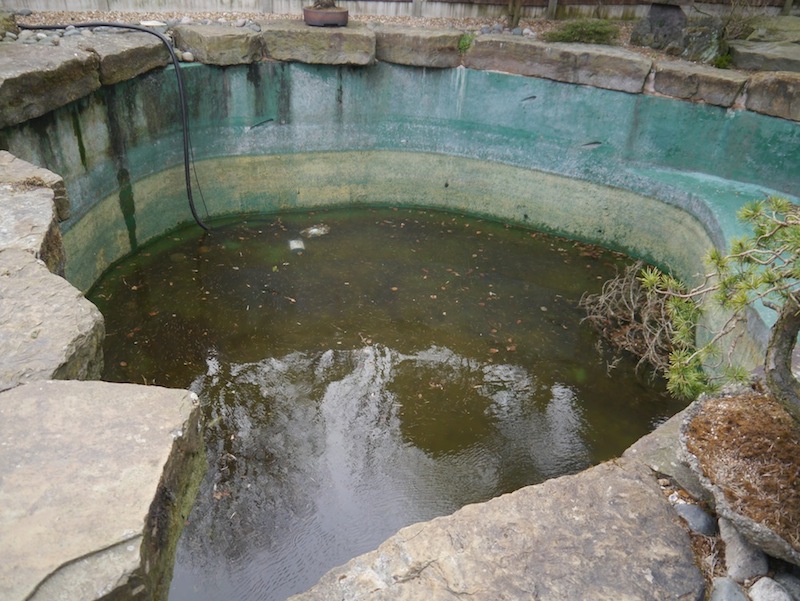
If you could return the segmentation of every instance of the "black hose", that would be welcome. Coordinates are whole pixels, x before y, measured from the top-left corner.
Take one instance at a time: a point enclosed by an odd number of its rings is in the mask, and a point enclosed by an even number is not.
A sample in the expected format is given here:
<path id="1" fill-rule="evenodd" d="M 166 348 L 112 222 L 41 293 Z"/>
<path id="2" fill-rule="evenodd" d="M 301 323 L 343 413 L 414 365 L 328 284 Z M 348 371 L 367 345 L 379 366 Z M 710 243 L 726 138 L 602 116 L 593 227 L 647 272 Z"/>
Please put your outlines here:
<path id="1" fill-rule="evenodd" d="M 206 231 L 210 232 L 211 228 L 205 225 L 197 213 L 192 193 L 190 169 L 190 150 L 188 112 L 182 76 L 179 62 L 169 39 L 158 31 L 140 26 L 120 23 L 96 22 L 71 24 L 74 28 L 112 27 L 138 31 L 150 34 L 158 37 L 168 50 L 175 69 L 181 111 L 183 135 L 183 147 L 185 183 L 190 211 L 196 223 Z M 22 24 L 18 24 L 18 28 L 32 30 L 56 30 L 67 29 L 67 25 L 39 25 L 35 26 Z"/>

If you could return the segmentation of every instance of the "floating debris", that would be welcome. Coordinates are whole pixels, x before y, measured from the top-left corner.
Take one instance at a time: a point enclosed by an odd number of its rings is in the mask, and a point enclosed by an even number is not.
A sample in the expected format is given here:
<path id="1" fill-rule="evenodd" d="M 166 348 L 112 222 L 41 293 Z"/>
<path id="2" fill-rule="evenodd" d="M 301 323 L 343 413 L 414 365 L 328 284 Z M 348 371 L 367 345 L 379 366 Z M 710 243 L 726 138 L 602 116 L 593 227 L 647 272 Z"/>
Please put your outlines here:
<path id="1" fill-rule="evenodd" d="M 306 238 L 310 238 L 319 237 L 328 234 L 330 231 L 330 227 L 325 224 L 316 224 L 304 229 L 300 232 L 301 236 Z"/>
<path id="2" fill-rule="evenodd" d="M 290 251 L 297 252 L 301 252 L 305 249 L 304 240 L 300 239 L 289 240 L 289 245 Z"/>

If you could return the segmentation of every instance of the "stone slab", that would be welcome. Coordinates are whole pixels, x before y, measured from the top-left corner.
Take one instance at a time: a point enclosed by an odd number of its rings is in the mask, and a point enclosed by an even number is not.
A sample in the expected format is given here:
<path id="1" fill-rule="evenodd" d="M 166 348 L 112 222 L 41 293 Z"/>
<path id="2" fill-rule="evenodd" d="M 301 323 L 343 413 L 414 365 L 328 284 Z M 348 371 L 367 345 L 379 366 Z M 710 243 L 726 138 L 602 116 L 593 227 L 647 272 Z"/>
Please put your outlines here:
<path id="1" fill-rule="evenodd" d="M 285 21 L 268 21 L 261 23 L 261 36 L 264 46 L 266 58 L 277 61 L 300 62 L 310 64 L 349 65 L 368 65 L 374 63 L 376 51 L 376 34 L 364 25 L 352 21 L 345 27 L 316 27 L 308 26 L 300 20 L 287 20 Z"/>
<path id="2" fill-rule="evenodd" d="M 596 87 L 634 93 L 641 93 L 653 61 L 638 54 L 615 47 L 587 44 L 543 43 L 512 36 L 498 34 L 479 36 L 464 56 L 464 65 L 473 69 L 492 70 L 515 74 L 538 77 L 570 83 L 590 85 Z"/>
<path id="3" fill-rule="evenodd" d="M 743 41 L 736 40 L 729 43 L 729 49 L 732 59 L 732 65 L 739 69 L 755 71 L 783 71 L 800 72 L 800 43 L 782 42 L 765 42 Z"/>
<path id="4" fill-rule="evenodd" d="M 800 16 L 770 16 L 762 15 L 749 20 L 747 25 L 753 28 L 753 32 L 746 38 L 751 41 L 758 41 L 769 42 L 782 41 L 800 43 Z"/>
<path id="5" fill-rule="evenodd" d="M 98 309 L 67 281 L 51 272 L 30 253 L 17 249 L 0 250 L 0 392 L 26 382 L 45 379 L 86 379 L 99 378 L 103 363 L 102 342 L 105 334 L 104 321 Z"/>
<path id="6" fill-rule="evenodd" d="M 705 586 L 689 546 L 688 537 L 648 469 L 635 461 L 622 465 L 611 461 L 573 476 L 558 478 L 499 497 L 479 505 L 469 505 L 451 515 L 405 528 L 374 550 L 328 572 L 312 590 L 290 598 L 295 601 L 346 599 L 444 601 L 460 597 L 478 600 L 535 599 L 540 601 L 573 599 L 612 600 L 630 599 L 667 600 L 702 600 Z"/>
<path id="7" fill-rule="evenodd" d="M 65 184 L 63 178 L 49 170 L 37 166 L 18 158 L 6 151 L 0 149 L 0 184 L 18 184 L 35 187 L 45 187 L 51 189 L 53 193 L 53 198 L 56 208 L 58 220 L 63 221 L 70 217 L 70 204 Z"/>
<path id="8" fill-rule="evenodd" d="M 459 66 L 461 62 L 461 55 L 459 49 L 459 43 L 464 33 L 458 30 L 438 29 L 423 29 L 414 27 L 382 25 L 374 28 L 376 39 L 376 60 L 398 64 L 422 67 L 441 68 L 450 68 Z"/>
<path id="9" fill-rule="evenodd" d="M 748 79 L 747 75 L 737 71 L 725 70 L 689 63 L 673 61 L 663 61 L 654 64 L 654 91 L 664 95 L 687 100 L 702 102 L 718 106 L 730 107 L 742 91 Z"/>
<path id="10" fill-rule="evenodd" d="M 96 33 L 90 37 L 74 36 L 63 38 L 61 44 L 66 47 L 73 47 L 80 50 L 96 54 L 99 60 L 100 81 L 105 86 L 128 80 L 156 68 L 161 68 L 171 62 L 168 50 L 156 36 L 141 32 L 129 32 L 113 32 Z"/>
<path id="11" fill-rule="evenodd" d="M 32 187 L 21 184 L 12 184 L 0 183 L 0 249 L 18 249 L 29 253 L 43 262 L 51 272 L 63 275 L 65 264 L 65 252 L 59 226 L 56 217 L 53 191 L 48 188 Z"/>
<path id="12" fill-rule="evenodd" d="M 164 509 L 158 498 L 168 479 L 165 473 L 189 468 L 184 450 L 197 454 L 197 398 L 187 391 L 124 384 L 46 381 L 26 384 L 0 394 L 0 530 L 0 597 L 6 601 L 45 599 L 94 600 L 123 587 L 129 599 L 138 588 L 142 598 L 152 598 L 151 576 L 145 573 L 145 562 L 153 572 L 159 559 L 152 552 L 151 530 L 160 526 L 152 511 Z"/>
<path id="13" fill-rule="evenodd" d="M 99 59 L 95 54 L 66 47 L 10 43 L 4 43 L 0 55 L 0 129 L 38 117 L 89 94 L 101 86 L 99 75 Z"/>
<path id="14" fill-rule="evenodd" d="M 187 51 L 192 53 L 196 61 L 206 64 L 223 66 L 241 64 L 248 64 L 261 59 L 262 53 L 262 46 L 261 39 L 257 33 L 247 28 L 232 27 L 221 25 L 179 25 L 173 29 L 174 45 L 182 51 Z"/>
<path id="15" fill-rule="evenodd" d="M 750 79 L 747 88 L 746 108 L 752 111 L 796 121 L 800 121 L 800 73 L 780 72 L 765 72 L 753 75 Z"/>

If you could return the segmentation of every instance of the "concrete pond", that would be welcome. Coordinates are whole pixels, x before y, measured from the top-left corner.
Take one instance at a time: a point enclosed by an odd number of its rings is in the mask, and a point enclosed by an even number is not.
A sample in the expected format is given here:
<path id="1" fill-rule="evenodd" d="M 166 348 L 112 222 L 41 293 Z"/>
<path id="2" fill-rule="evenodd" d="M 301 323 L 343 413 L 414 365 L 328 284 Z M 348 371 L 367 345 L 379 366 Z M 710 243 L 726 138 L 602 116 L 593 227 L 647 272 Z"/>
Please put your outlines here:
<path id="1" fill-rule="evenodd" d="M 202 218 L 364 204 L 440 208 L 480 215 L 597 244 L 650 260 L 690 281 L 703 271 L 702 257 L 713 244 L 721 248 L 742 232 L 734 214 L 743 203 L 775 193 L 796 201 L 800 174 L 800 73 L 720 71 L 687 63 L 661 63 L 617 48 L 537 42 L 505 35 L 478 36 L 465 51 L 462 32 L 352 25 L 342 29 L 311 29 L 289 20 L 265 24 L 261 31 L 187 25 L 174 29 L 175 45 L 199 61 L 182 65 L 195 167 L 202 184 Z M 204 463 L 196 400 L 188 391 L 97 381 L 102 364 L 103 318 L 82 295 L 110 265 L 160 235 L 192 220 L 184 184 L 183 141 L 175 71 L 159 41 L 146 34 L 109 31 L 67 38 L 57 47 L 0 43 L 0 458 L 0 549 L 0 596 L 9 599 L 158 598 L 169 583 L 172 553 Z M 448 599 L 467 594 L 479 599 L 703 599 L 705 588 L 683 523 L 656 480 L 669 476 L 691 492 L 696 486 L 676 457 L 678 415 L 614 461 L 459 510 L 455 514 L 403 529 L 375 550 L 327 574 L 303 599 Z M 753 357 L 763 344 L 764 322 L 754 315 L 747 332 Z"/>

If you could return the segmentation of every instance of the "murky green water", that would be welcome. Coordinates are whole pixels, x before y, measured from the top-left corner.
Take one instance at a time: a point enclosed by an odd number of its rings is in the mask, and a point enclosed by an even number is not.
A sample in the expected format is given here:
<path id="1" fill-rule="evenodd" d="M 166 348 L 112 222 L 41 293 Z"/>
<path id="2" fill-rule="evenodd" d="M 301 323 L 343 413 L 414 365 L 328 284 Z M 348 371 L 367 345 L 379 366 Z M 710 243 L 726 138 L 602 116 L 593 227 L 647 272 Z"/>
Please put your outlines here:
<path id="1" fill-rule="evenodd" d="M 637 378 L 630 362 L 608 369 L 609 356 L 581 317 L 577 302 L 584 290 L 598 290 L 622 259 L 597 249 L 486 221 L 430 211 L 365 209 L 288 215 L 220 226 L 208 237 L 193 228 L 168 237 L 111 270 L 89 295 L 107 318 L 106 379 L 192 388 L 200 395 L 206 416 L 209 469 L 179 545 L 170 600 L 277 600 L 310 587 L 325 571 L 373 548 L 398 529 L 554 476 L 575 472 L 615 455 L 682 407 L 656 386 Z M 300 230 L 324 223 L 331 231 L 319 237 L 302 237 Z M 303 252 L 289 249 L 301 239 Z"/>

